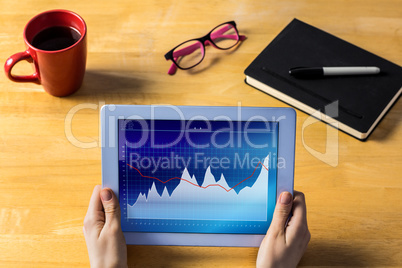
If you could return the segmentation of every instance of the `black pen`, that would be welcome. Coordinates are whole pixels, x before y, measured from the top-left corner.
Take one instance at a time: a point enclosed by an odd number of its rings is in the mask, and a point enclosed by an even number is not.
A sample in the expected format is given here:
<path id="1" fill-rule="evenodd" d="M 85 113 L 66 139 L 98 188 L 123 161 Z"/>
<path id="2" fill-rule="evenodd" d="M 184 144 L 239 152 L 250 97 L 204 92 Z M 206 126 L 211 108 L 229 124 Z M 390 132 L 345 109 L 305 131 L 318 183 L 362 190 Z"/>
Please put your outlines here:
<path id="1" fill-rule="evenodd" d="M 289 74 L 296 77 L 305 78 L 311 77 L 332 76 L 356 75 L 374 75 L 380 73 L 380 68 L 373 66 L 351 66 L 349 67 L 297 67 L 289 69 Z"/>

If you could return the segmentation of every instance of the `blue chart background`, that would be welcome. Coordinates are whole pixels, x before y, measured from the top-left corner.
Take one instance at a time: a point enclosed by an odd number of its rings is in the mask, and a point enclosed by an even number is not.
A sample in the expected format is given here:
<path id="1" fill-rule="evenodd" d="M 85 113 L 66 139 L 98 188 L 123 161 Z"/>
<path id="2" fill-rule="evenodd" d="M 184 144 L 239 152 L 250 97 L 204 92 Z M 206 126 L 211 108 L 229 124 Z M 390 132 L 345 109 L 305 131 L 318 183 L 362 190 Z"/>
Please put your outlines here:
<path id="1" fill-rule="evenodd" d="M 276 198 L 276 175 L 278 126 L 278 122 L 264 122 L 192 121 L 165 120 L 132 120 L 119 120 L 119 183 L 120 203 L 122 210 L 122 231 L 218 233 L 234 233 L 261 234 L 265 233 L 270 224 Z M 181 177 L 186 167 L 191 177 L 195 175 L 198 185 L 202 185 L 208 166 L 216 180 L 220 179 L 222 173 L 229 187 L 233 187 L 241 181 L 248 177 L 255 171 L 253 176 L 234 188 L 237 193 L 246 186 L 252 186 L 263 168 L 261 164 L 256 168 L 258 161 L 262 162 L 269 155 L 270 159 L 268 185 L 268 217 L 266 222 L 241 221 L 193 220 L 139 219 L 127 217 L 127 206 L 134 204 L 140 194 L 147 194 L 154 182 L 159 195 L 162 195 L 165 186 L 170 196 L 180 182 L 177 178 L 165 183 L 145 176 L 154 177 L 164 182 L 175 177 Z M 141 172 L 142 176 L 127 164 L 137 168 Z"/>

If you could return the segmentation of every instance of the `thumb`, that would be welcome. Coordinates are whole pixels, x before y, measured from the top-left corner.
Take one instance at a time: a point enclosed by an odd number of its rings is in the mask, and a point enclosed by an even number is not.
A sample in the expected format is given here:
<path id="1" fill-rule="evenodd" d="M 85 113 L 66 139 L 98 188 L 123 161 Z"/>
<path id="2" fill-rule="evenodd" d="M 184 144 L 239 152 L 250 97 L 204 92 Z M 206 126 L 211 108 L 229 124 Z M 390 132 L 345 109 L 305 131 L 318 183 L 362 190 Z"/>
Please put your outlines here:
<path id="1" fill-rule="evenodd" d="M 105 188 L 101 190 L 100 195 L 102 202 L 105 214 L 105 225 L 117 224 L 120 225 L 120 208 L 118 200 L 116 196 L 110 188 Z"/>
<path id="2" fill-rule="evenodd" d="M 274 213 L 270 229 L 276 233 L 280 233 L 284 232 L 286 223 L 292 209 L 293 198 L 292 197 L 291 193 L 287 192 L 282 192 L 279 198 L 278 199 Z"/>

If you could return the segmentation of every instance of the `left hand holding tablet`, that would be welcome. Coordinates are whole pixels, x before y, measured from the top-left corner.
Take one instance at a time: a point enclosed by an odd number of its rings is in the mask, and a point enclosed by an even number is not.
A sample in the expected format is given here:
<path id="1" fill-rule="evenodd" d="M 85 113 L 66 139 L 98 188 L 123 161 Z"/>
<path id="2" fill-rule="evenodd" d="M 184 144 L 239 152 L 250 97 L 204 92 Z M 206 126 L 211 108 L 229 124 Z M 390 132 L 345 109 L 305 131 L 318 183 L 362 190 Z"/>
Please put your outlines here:
<path id="1" fill-rule="evenodd" d="M 83 230 L 87 246 L 91 267 L 127 267 L 127 249 L 125 239 L 121 228 L 120 217 L 120 207 L 116 196 L 111 189 L 107 188 L 102 189 L 100 185 L 96 185 L 93 191 L 90 201 L 87 213 L 84 220 L 84 226 Z"/>

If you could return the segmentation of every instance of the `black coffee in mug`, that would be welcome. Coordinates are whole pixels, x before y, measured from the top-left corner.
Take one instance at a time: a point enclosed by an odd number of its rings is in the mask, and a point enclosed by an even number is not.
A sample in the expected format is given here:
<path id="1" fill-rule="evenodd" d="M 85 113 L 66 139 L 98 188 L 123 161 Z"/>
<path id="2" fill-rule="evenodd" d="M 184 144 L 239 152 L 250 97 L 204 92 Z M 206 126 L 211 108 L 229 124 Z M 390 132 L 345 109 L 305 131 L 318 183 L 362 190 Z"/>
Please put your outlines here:
<path id="1" fill-rule="evenodd" d="M 33 39 L 31 44 L 35 47 L 42 50 L 50 51 L 54 51 L 64 49 L 71 46 L 77 42 L 81 38 L 81 34 L 75 29 L 71 27 L 59 26 L 53 26 L 55 27 L 50 27 L 43 30 L 36 34 Z"/>

